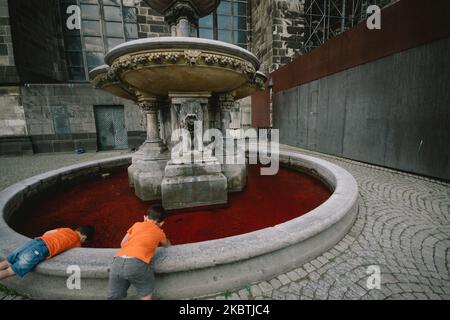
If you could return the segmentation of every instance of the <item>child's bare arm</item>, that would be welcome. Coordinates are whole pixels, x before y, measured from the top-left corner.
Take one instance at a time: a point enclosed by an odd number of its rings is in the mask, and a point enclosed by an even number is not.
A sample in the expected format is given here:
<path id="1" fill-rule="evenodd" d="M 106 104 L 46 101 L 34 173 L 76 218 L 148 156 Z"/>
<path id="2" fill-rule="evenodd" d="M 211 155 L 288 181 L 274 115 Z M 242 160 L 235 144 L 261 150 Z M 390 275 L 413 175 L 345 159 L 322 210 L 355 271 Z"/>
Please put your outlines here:
<path id="1" fill-rule="evenodd" d="M 166 239 L 160 242 L 160 246 L 167 247 L 171 246 L 171 242 L 166 238 Z"/>

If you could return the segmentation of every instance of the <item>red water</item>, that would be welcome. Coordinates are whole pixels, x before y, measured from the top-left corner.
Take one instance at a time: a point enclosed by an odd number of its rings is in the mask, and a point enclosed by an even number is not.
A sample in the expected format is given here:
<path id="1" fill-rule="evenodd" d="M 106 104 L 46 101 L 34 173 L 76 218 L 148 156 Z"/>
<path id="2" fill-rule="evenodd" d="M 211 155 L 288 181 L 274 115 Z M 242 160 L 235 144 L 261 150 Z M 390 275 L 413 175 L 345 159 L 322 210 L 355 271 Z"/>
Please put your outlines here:
<path id="1" fill-rule="evenodd" d="M 242 193 L 229 194 L 229 202 L 227 206 L 213 209 L 204 209 L 169 215 L 163 228 L 173 244 L 191 243 L 237 235 L 276 225 L 300 216 L 312 210 L 328 199 L 331 193 L 327 187 L 318 180 L 305 174 L 281 168 L 277 176 L 261 176 L 259 166 L 249 166 L 248 185 Z M 97 179 L 55 192 L 29 204 L 11 225 L 15 230 L 30 237 L 38 236 L 48 230 L 60 227 L 75 227 L 81 225 L 93 225 L 96 230 L 94 240 L 87 246 L 101 248 L 117 248 L 127 229 L 136 221 L 141 221 L 150 203 L 146 203 L 137 198 L 129 186 L 127 172 L 113 174 L 105 179 Z"/>

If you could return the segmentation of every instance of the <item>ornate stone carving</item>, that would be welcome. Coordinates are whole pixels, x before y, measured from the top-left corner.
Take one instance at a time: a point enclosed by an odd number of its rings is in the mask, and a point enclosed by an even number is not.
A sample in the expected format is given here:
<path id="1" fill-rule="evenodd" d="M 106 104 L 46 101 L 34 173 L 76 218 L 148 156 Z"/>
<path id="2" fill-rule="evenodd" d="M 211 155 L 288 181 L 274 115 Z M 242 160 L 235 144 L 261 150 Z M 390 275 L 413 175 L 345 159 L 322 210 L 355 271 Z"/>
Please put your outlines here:
<path id="1" fill-rule="evenodd" d="M 208 52 L 204 52 L 200 50 L 182 50 L 178 51 L 154 52 L 138 54 L 131 56 L 125 56 L 115 61 L 110 69 L 114 74 L 118 75 L 127 70 L 135 70 L 144 67 L 148 67 L 152 65 L 167 64 L 174 64 L 172 63 L 191 65 L 214 65 L 235 70 L 247 76 L 248 80 L 254 80 L 257 71 L 254 65 L 251 63 L 242 59 L 225 55 Z"/>
<path id="2" fill-rule="evenodd" d="M 161 106 L 161 102 L 158 100 L 142 100 L 138 102 L 138 105 L 143 112 L 146 113 L 153 113 L 158 112 Z"/>
<path id="3" fill-rule="evenodd" d="M 192 65 L 196 64 L 199 60 L 202 54 L 202 51 L 198 50 L 185 50 L 184 52 L 184 56 L 187 61 L 190 65 Z"/>
<path id="4" fill-rule="evenodd" d="M 177 2 L 164 13 L 165 19 L 168 24 L 176 24 L 180 18 L 185 18 L 189 20 L 189 22 L 193 24 L 198 25 L 199 14 L 197 12 L 189 3 L 185 2 Z"/>
<path id="5" fill-rule="evenodd" d="M 114 83 L 119 82 L 119 80 L 116 74 L 113 70 L 110 69 L 107 73 L 101 74 L 96 77 L 95 78 L 93 81 L 94 86 L 98 88 L 102 88 L 105 85 L 109 83 Z"/>

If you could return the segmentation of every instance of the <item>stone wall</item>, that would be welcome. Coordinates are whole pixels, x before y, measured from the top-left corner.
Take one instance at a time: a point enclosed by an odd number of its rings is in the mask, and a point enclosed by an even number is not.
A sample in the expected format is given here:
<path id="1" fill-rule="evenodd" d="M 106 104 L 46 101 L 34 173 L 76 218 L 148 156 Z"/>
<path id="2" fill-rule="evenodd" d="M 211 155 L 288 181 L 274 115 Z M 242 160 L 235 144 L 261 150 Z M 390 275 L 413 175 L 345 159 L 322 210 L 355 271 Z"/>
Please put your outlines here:
<path id="1" fill-rule="evenodd" d="M 68 85 L 32 85 L 21 88 L 21 92 L 25 114 L 27 129 L 36 153 L 46 152 L 72 151 L 81 147 L 87 150 L 97 150 L 97 137 L 94 113 L 94 105 L 123 105 L 125 112 L 125 124 L 128 132 L 129 148 L 137 148 L 145 138 L 145 129 L 143 119 L 138 107 L 131 102 L 115 97 L 108 93 L 92 88 L 90 84 L 82 84 Z M 60 134 L 55 133 L 53 113 L 54 108 L 65 108 L 68 116 L 70 133 Z"/>
<path id="2" fill-rule="evenodd" d="M 12 17 L 11 22 L 12 38 L 14 45 L 14 56 L 21 83 L 52 83 L 65 81 L 67 77 L 61 25 L 61 18 L 59 10 L 59 0 L 9 0 L 9 10 Z"/>
<path id="3" fill-rule="evenodd" d="M 450 117 L 449 109 L 450 93 L 447 87 L 450 81 L 448 53 L 450 49 L 450 38 L 442 40 L 400 52 L 390 56 L 345 70 L 299 86 L 277 92 L 274 101 L 274 127 L 280 129 L 280 139 L 282 143 L 320 152 L 433 177 L 450 180 L 450 133 L 449 129 Z"/>
<path id="4" fill-rule="evenodd" d="M 20 82 L 17 73 L 14 56 L 13 46 L 11 34 L 10 17 L 8 4 L 8 0 L 0 0 L 0 84 L 16 84 Z"/>
<path id="5" fill-rule="evenodd" d="M 146 4 L 145 2 L 141 1 L 141 3 L 137 6 L 138 10 L 138 34 L 139 38 L 157 37 L 164 36 L 170 36 L 171 34 L 169 25 L 165 21 L 163 16 L 162 16 Z"/>
<path id="6" fill-rule="evenodd" d="M 263 1 L 257 0 L 251 0 L 252 39 L 251 40 L 250 50 L 261 60 L 262 64 L 261 69 L 268 73 L 272 72 L 284 65 L 291 62 L 294 58 L 300 54 L 300 48 L 303 40 L 304 26 L 304 20 L 303 16 L 304 8 L 304 0 L 267 0 Z"/>
<path id="7" fill-rule="evenodd" d="M 27 130 L 24 111 L 21 100 L 20 93 L 20 87 L 12 86 L 6 86 L 4 87 L 0 87 L 0 155 L 9 154 L 31 153 L 32 151 L 31 141 L 27 135 Z"/>

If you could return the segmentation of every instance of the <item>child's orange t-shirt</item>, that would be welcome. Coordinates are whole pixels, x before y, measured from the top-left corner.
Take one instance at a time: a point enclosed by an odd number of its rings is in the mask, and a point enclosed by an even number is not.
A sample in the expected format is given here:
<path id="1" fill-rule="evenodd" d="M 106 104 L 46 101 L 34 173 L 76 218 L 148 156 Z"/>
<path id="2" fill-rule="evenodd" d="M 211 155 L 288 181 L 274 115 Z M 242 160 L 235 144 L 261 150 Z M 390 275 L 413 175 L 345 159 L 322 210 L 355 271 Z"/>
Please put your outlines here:
<path id="1" fill-rule="evenodd" d="M 47 259 L 51 258 L 66 250 L 77 247 L 81 247 L 80 239 L 78 233 L 73 230 L 69 228 L 58 228 L 55 232 L 39 237 L 38 238 L 43 240 L 47 247 L 49 251 L 49 255 Z"/>
<path id="2" fill-rule="evenodd" d="M 150 221 L 143 222 L 136 222 L 127 232 L 129 236 L 128 240 L 115 256 L 118 257 L 124 256 L 136 258 L 148 264 L 154 255 L 156 250 L 160 243 L 166 239 L 166 236 L 163 230 L 156 224 Z"/>

